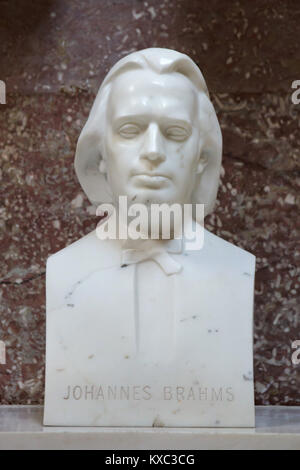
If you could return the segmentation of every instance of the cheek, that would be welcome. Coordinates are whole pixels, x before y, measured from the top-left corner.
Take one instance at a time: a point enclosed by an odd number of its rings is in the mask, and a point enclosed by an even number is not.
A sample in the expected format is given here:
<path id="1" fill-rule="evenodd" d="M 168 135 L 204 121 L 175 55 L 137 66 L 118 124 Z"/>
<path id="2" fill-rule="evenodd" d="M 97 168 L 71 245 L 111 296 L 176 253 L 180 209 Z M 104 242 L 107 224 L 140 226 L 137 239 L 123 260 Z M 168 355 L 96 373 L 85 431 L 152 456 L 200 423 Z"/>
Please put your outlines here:
<path id="1" fill-rule="evenodd" d="M 133 154 L 132 150 L 128 146 L 120 145 L 115 141 L 111 143 L 107 142 L 106 155 L 107 167 L 107 171 L 108 179 L 112 187 L 116 189 L 117 191 L 124 187 L 127 184 L 130 172 L 132 168 Z"/>
<path id="2" fill-rule="evenodd" d="M 141 146 L 141 143 L 139 139 L 132 140 L 128 140 L 120 139 L 120 137 L 110 132 L 107 137 L 106 144 L 106 154 L 108 158 L 111 158 L 115 165 L 120 165 L 126 167 L 126 164 L 130 164 L 130 163 L 135 156 L 139 154 L 139 150 Z"/>
<path id="3" fill-rule="evenodd" d="M 177 147 L 176 152 L 178 163 L 180 168 L 185 170 L 187 172 L 194 170 L 196 168 L 198 160 L 198 143 L 195 139 L 191 139 L 191 140 L 183 143 Z"/>

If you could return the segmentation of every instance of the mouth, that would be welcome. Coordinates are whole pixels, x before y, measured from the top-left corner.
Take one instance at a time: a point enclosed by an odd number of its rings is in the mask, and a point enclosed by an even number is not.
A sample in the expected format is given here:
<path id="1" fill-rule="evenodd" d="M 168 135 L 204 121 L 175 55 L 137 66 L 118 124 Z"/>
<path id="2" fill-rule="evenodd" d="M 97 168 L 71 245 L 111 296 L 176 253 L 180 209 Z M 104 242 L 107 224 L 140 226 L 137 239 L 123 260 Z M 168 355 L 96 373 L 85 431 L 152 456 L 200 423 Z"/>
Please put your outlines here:
<path id="1" fill-rule="evenodd" d="M 150 187 L 157 188 L 164 186 L 170 179 L 171 178 L 167 175 L 159 173 L 147 173 L 143 172 L 145 173 L 136 173 L 134 176 L 137 180 L 138 185 Z"/>
<path id="2" fill-rule="evenodd" d="M 146 172 L 138 172 L 140 173 L 135 173 L 134 176 L 148 177 L 151 178 L 165 178 L 170 179 L 170 176 L 167 175 L 162 173 Z"/>

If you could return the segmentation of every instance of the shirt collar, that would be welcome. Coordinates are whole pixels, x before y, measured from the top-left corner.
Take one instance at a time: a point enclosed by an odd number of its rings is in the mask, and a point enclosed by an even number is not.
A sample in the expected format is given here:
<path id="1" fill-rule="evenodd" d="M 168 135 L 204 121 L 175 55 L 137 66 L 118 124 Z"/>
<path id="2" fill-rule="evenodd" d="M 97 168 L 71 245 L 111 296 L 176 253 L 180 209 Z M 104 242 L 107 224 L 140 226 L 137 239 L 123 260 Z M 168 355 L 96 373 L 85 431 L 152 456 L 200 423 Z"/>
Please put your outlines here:
<path id="1" fill-rule="evenodd" d="M 184 244 L 182 239 L 157 240 L 148 240 L 137 240 L 134 245 L 132 240 L 124 240 L 122 244 L 121 264 L 122 268 L 128 265 L 137 263 L 148 260 L 152 260 L 156 262 L 167 275 L 178 273 L 182 270 L 182 265 L 169 254 L 182 254 Z"/>

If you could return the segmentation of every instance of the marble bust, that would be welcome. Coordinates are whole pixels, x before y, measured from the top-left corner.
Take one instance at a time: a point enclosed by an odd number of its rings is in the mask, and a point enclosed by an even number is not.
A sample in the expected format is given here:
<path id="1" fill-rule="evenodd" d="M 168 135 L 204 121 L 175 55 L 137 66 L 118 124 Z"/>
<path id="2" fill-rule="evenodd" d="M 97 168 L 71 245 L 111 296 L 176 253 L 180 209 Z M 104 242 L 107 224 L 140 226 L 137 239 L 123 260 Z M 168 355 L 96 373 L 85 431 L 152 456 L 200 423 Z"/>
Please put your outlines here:
<path id="1" fill-rule="evenodd" d="M 161 237 L 161 221 L 155 226 L 157 238 L 151 239 L 147 230 L 137 240 L 120 237 L 101 239 L 96 230 L 50 257 L 47 262 L 46 296 L 47 300 L 45 425 L 120 426 L 163 426 L 254 427 L 254 406 L 252 334 L 255 256 L 225 241 L 206 230 L 196 211 L 193 223 L 203 231 L 203 243 L 200 249 L 187 250 L 185 234 L 177 238 L 177 225 L 173 223 L 168 239 Z M 80 183 L 90 201 L 96 206 L 105 203 L 113 206 L 120 217 L 120 197 L 126 197 L 129 208 L 138 203 L 149 209 L 153 204 L 203 205 L 205 215 L 212 212 L 217 195 L 222 155 L 222 139 L 219 124 L 203 77 L 197 65 L 185 54 L 166 49 L 150 48 L 130 54 L 115 64 L 104 79 L 78 141 L 75 159 L 75 170 Z M 111 220 L 110 213 L 103 222 L 102 227 Z M 129 219 L 121 215 L 125 228 Z"/>

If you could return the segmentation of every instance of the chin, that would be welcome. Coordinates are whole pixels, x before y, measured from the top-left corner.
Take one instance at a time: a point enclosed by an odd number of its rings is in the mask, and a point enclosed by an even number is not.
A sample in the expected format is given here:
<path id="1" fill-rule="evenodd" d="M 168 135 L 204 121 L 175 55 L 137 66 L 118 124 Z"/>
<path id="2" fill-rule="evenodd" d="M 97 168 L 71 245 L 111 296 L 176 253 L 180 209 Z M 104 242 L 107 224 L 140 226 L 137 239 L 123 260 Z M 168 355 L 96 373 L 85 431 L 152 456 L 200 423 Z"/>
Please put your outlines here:
<path id="1" fill-rule="evenodd" d="M 161 204 L 165 203 L 168 204 L 172 204 L 178 201 L 176 195 L 170 193 L 170 191 L 163 190 L 145 189 L 139 189 L 131 192 L 128 196 L 128 201 L 131 201 L 133 203 L 139 203 L 147 205 L 152 204 Z"/>

